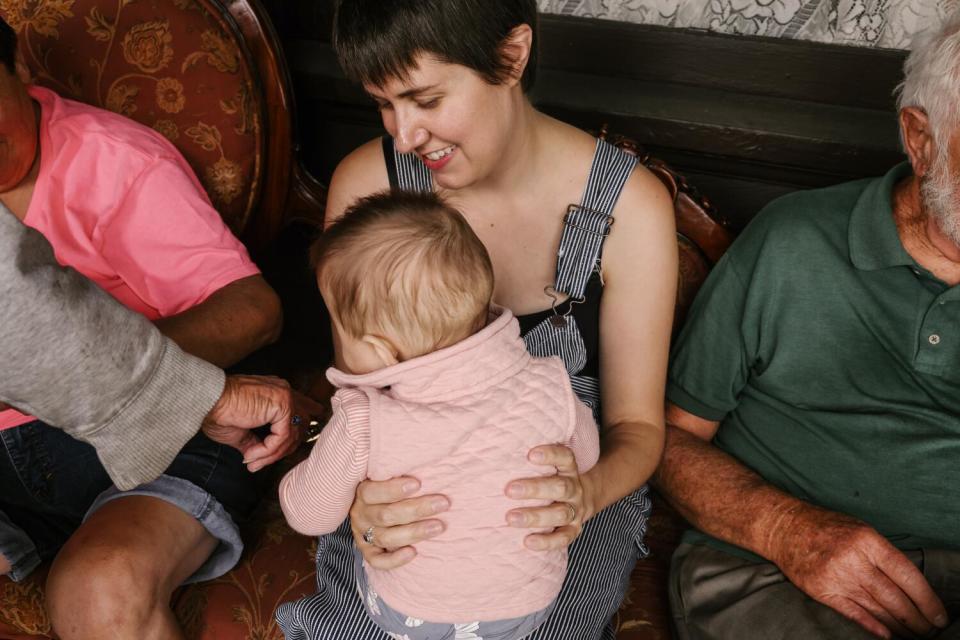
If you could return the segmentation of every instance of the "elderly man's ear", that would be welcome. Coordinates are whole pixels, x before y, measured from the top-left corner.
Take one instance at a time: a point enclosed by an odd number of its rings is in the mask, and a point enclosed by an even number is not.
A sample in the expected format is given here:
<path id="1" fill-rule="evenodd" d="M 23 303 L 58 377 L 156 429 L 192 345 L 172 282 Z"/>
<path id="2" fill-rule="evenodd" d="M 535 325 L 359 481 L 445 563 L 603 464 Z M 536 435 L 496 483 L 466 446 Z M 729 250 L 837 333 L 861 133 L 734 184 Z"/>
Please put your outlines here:
<path id="1" fill-rule="evenodd" d="M 929 116 L 919 107 L 906 107 L 900 111 L 899 116 L 901 134 L 904 146 L 912 166 L 914 174 L 918 177 L 924 176 L 929 170 L 935 158 L 936 150 L 932 131 L 930 127 Z"/>
<path id="2" fill-rule="evenodd" d="M 23 84 L 27 85 L 32 84 L 33 80 L 31 72 L 24 59 L 22 52 L 18 49 L 15 55 L 15 68 L 17 77 Z"/>

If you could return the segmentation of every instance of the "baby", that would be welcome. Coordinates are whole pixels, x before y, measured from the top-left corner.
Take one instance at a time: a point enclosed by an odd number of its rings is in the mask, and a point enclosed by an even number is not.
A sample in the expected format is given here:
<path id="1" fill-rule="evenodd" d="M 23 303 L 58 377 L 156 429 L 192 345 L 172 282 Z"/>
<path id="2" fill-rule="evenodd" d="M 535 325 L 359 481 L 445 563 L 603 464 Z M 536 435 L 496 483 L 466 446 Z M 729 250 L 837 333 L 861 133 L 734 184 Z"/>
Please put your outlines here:
<path id="1" fill-rule="evenodd" d="M 346 518 L 358 484 L 365 479 L 384 480 L 403 475 L 417 477 L 423 494 L 441 493 L 451 500 L 443 534 L 417 544 L 417 555 L 410 563 L 388 571 L 364 566 L 359 551 L 354 551 L 358 591 L 372 620 L 392 637 L 410 640 L 462 637 L 515 640 L 530 634 L 549 616 L 566 573 L 566 550 L 531 551 L 522 542 L 531 531 L 507 526 L 505 512 L 519 506 L 540 506 L 544 502 L 508 500 L 503 489 L 511 479 L 548 475 L 551 470 L 529 463 L 527 453 L 535 446 L 560 442 L 572 448 L 582 473 L 594 465 L 599 455 L 598 430 L 590 409 L 576 398 L 560 358 L 535 358 L 528 354 L 511 311 L 491 306 L 493 272 L 489 256 L 461 214 L 434 195 L 393 192 L 363 198 L 328 229 L 311 250 L 318 283 L 331 315 L 340 361 L 349 373 L 331 367 L 326 376 L 339 389 L 332 399 L 333 413 L 309 457 L 286 475 L 280 486 L 281 504 L 290 526 L 307 535 L 332 533 Z"/>

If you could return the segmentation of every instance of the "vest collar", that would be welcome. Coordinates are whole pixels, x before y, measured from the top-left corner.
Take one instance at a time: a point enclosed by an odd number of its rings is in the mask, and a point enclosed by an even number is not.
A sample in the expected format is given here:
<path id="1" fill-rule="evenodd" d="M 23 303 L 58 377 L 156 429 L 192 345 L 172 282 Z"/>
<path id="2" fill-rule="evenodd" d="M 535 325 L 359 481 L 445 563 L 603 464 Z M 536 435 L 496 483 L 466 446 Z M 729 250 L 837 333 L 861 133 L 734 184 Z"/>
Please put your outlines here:
<path id="1" fill-rule="evenodd" d="M 526 366 L 531 358 L 520 335 L 519 323 L 508 309 L 493 306 L 487 326 L 471 336 L 449 347 L 368 374 L 352 375 L 331 367 L 327 372 L 327 377 L 336 387 L 389 389 L 389 395 L 398 399 L 420 402 L 436 402 L 476 393 L 501 382 Z"/>

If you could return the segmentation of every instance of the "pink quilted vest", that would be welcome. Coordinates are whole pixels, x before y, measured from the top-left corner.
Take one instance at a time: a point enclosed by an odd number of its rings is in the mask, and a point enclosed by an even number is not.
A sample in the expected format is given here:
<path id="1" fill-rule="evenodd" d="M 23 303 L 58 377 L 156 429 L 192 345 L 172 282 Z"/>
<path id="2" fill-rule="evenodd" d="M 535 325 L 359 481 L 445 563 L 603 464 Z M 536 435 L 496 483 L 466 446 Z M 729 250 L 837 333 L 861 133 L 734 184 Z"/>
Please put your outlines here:
<path id="1" fill-rule="evenodd" d="M 407 474 L 421 480 L 422 494 L 440 493 L 450 497 L 451 509 L 439 517 L 447 523 L 445 533 L 416 545 L 417 557 L 407 565 L 386 572 L 366 567 L 371 585 L 390 606 L 412 617 L 437 622 L 502 619 L 522 616 L 545 608 L 556 596 L 566 573 L 566 551 L 536 552 L 523 547 L 523 538 L 533 530 L 507 527 L 504 514 L 514 507 L 538 505 L 543 502 L 510 500 L 503 495 L 506 484 L 513 479 L 553 474 L 554 469 L 530 464 L 527 452 L 537 445 L 569 442 L 577 420 L 578 402 L 560 358 L 532 358 L 520 337 L 518 323 L 509 311 L 497 309 L 498 317 L 478 333 L 446 349 L 369 374 L 354 377 L 332 369 L 327 373 L 334 385 L 362 389 L 370 398 L 370 455 L 367 476 L 376 481 Z"/>

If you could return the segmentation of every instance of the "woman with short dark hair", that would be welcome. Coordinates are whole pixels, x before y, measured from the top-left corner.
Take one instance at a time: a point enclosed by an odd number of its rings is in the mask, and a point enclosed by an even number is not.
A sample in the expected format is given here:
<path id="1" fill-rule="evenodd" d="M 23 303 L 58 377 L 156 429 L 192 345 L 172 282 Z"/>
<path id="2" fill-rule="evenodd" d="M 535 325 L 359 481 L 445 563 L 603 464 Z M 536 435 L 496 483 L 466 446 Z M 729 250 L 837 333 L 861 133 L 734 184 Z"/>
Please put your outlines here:
<path id="1" fill-rule="evenodd" d="M 662 452 L 664 384 L 677 276 L 677 249 L 671 200 L 664 186 L 632 157 L 581 131 L 538 112 L 525 96 L 534 79 L 537 38 L 537 16 L 535 0 L 340 0 L 333 39 L 343 68 L 378 103 L 388 135 L 359 147 L 340 163 L 330 183 L 327 223 L 337 219 L 354 199 L 388 188 L 437 191 L 459 208 L 488 250 L 497 277 L 493 300 L 518 316 L 529 352 L 538 356 L 560 356 L 565 363 L 575 392 L 592 408 L 601 426 L 602 452 L 598 465 L 581 476 L 569 448 L 547 443 L 529 452 L 531 464 L 555 466 L 557 475 L 511 481 L 504 492 L 522 502 L 503 517 L 512 525 L 533 530 L 524 541 L 530 552 L 570 545 L 569 571 L 553 615 L 530 639 L 614 638 L 610 619 L 620 605 L 635 560 L 646 551 L 642 543 L 650 508 L 645 485 Z M 354 542 L 370 565 L 385 570 L 416 559 L 416 542 L 442 534 L 445 509 L 470 509 L 470 505 L 451 505 L 445 495 L 421 495 L 415 478 L 362 483 L 349 520 L 336 533 L 320 538 L 318 552 L 318 594 L 281 607 L 277 616 L 289 639 L 385 638 L 365 616 L 356 592 L 351 549 Z"/>

